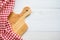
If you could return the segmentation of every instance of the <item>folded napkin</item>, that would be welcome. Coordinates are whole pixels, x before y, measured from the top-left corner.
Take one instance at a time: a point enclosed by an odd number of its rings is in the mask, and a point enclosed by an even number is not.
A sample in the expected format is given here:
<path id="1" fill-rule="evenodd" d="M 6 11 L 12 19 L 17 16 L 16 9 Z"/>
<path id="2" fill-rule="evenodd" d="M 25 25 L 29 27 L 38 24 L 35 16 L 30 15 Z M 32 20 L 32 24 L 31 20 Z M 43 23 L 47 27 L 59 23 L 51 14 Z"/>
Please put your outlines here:
<path id="1" fill-rule="evenodd" d="M 9 17 L 10 12 L 12 12 L 14 6 L 15 0 L 0 0 L 0 40 L 22 40 L 20 36 L 13 32 L 10 24 L 8 20 L 8 15 Z"/>

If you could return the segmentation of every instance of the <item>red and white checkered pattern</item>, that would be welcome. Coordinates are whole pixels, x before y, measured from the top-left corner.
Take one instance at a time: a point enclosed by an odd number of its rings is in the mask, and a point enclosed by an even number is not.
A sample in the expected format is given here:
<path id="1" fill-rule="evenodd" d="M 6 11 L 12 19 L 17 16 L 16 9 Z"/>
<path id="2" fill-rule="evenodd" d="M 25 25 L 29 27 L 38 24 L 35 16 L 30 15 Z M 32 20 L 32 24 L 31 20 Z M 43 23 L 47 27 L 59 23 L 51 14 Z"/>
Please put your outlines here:
<path id="1" fill-rule="evenodd" d="M 10 11 L 11 13 L 14 6 L 15 1 L 13 0 L 0 0 L 0 40 L 22 40 L 20 36 L 13 32 L 10 24 L 8 20 L 8 15 L 9 17 Z"/>

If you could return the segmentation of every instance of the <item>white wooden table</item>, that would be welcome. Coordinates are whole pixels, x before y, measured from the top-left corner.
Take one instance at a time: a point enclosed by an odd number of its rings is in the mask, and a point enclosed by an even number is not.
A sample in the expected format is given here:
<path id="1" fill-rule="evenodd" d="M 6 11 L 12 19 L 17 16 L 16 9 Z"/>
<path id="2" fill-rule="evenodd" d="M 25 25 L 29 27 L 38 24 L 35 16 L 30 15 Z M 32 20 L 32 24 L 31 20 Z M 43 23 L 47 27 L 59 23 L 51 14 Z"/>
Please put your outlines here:
<path id="1" fill-rule="evenodd" d="M 29 27 L 28 31 L 24 34 L 23 39 L 26 40 L 60 40 L 60 0 L 16 0 L 16 2 L 15 6 L 14 11 L 17 13 L 21 12 L 24 7 L 26 6 L 30 6 L 32 10 L 32 14 L 26 19 L 26 23 L 27 23 Z"/>

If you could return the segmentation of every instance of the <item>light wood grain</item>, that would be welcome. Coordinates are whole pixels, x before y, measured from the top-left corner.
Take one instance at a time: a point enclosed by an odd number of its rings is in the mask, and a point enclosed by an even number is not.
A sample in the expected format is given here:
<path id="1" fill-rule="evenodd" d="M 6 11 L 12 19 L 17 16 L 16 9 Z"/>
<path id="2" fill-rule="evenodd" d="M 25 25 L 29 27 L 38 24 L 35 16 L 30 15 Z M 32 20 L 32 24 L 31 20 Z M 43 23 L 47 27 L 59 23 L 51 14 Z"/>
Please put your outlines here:
<path id="1" fill-rule="evenodd" d="M 21 36 L 25 33 L 28 28 L 27 24 L 24 22 L 24 19 L 31 13 L 31 9 L 29 7 L 25 7 L 21 13 L 19 14 L 15 14 L 13 11 L 10 15 L 9 18 L 8 18 L 10 23 L 12 26 L 13 31 L 19 35 Z"/>

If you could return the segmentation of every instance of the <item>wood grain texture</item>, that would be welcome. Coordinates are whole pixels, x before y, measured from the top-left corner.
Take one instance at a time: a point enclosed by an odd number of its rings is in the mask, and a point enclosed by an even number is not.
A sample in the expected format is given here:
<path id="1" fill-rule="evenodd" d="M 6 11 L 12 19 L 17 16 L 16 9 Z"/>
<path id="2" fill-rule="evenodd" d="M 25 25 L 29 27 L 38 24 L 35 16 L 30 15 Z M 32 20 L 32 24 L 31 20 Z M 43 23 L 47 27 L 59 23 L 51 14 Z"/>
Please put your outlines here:
<path id="1" fill-rule="evenodd" d="M 28 27 L 26 23 L 25 24 L 24 19 L 31 13 L 31 9 L 29 7 L 25 7 L 21 13 L 19 14 L 15 14 L 13 11 L 8 18 L 9 21 L 12 26 L 13 31 L 19 35 L 21 36 L 27 31 Z"/>

